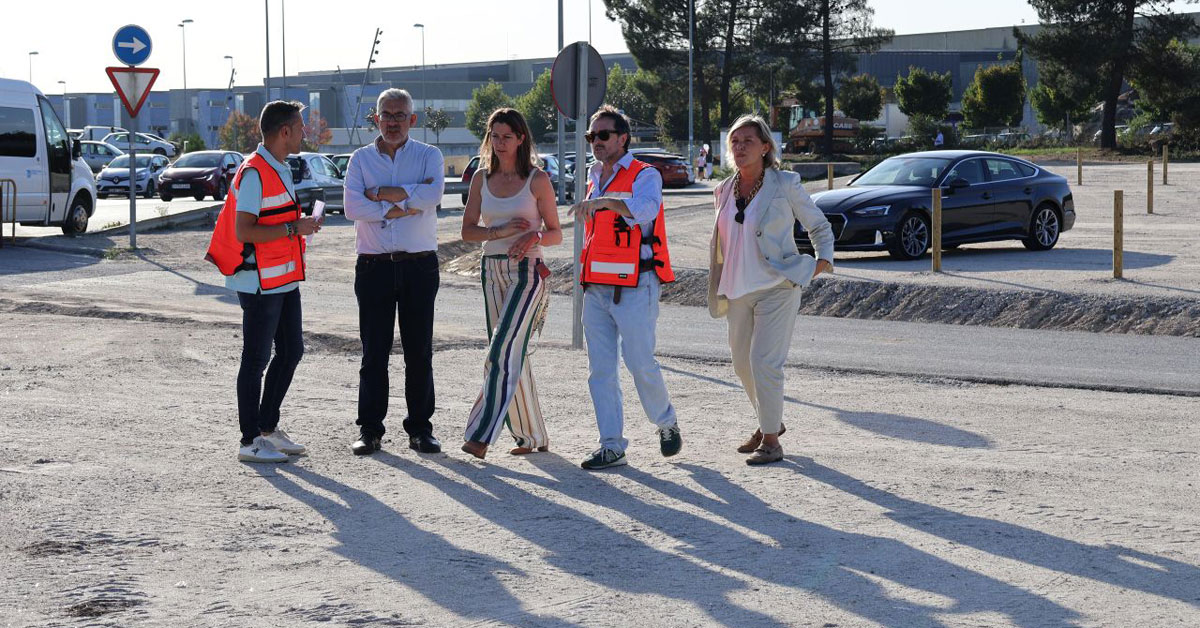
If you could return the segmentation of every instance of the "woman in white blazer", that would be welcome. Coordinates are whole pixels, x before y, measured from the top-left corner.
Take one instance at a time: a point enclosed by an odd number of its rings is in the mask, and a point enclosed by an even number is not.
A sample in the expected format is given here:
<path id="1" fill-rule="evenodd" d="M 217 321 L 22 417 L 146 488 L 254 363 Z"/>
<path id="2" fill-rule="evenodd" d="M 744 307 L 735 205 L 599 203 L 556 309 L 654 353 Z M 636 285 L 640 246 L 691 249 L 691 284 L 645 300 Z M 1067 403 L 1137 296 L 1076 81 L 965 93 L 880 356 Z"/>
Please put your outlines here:
<path id="1" fill-rule="evenodd" d="M 777 437 L 785 431 L 782 423 L 784 368 L 800 302 L 801 292 L 817 274 L 832 271 L 834 237 L 831 226 L 805 190 L 798 174 L 778 169 L 778 148 L 763 117 L 749 115 L 740 117 L 729 131 L 726 151 L 738 172 L 718 185 L 715 191 L 716 221 L 711 242 L 708 299 L 710 313 L 715 318 L 727 315 L 733 366 L 756 413 L 760 427 L 737 451 L 751 454 L 745 461 L 753 466 L 782 460 L 783 450 Z M 812 242 L 817 258 L 798 253 L 792 229 L 798 219 Z"/>

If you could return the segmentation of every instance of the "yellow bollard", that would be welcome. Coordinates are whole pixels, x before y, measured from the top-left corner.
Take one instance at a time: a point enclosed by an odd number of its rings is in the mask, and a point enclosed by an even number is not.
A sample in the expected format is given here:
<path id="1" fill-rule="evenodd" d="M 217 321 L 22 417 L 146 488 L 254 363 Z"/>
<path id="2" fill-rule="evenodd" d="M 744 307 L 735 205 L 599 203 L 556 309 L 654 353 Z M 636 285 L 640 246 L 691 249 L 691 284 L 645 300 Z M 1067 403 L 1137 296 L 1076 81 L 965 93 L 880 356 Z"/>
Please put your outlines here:
<path id="1" fill-rule="evenodd" d="M 1113 277 L 1119 279 L 1123 278 L 1123 190 L 1114 190 L 1114 229 L 1113 258 Z"/>
<path id="2" fill-rule="evenodd" d="M 1147 204 L 1146 206 L 1147 214 L 1153 214 L 1154 174 L 1154 160 L 1148 160 L 1147 183 Z"/>
<path id="3" fill-rule="evenodd" d="M 832 190 L 834 187 L 834 164 L 827 164 L 827 189 Z"/>
<path id="4" fill-rule="evenodd" d="M 932 271 L 940 273 L 942 269 L 942 192 L 940 188 L 934 188 L 932 191 L 932 223 L 931 227 L 932 235 L 931 241 L 932 259 Z"/>

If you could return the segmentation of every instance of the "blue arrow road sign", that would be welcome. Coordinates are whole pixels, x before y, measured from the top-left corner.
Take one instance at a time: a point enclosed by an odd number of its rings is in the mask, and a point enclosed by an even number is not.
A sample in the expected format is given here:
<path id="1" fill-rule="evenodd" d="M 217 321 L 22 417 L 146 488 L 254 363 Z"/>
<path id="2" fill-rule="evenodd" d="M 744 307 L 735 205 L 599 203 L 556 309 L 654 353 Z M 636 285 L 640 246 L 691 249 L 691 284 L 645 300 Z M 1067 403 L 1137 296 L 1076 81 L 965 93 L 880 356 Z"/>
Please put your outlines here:
<path id="1" fill-rule="evenodd" d="M 125 65 L 134 66 L 142 65 L 148 58 L 151 51 L 151 39 L 146 30 L 139 26 L 130 24 L 118 29 L 113 38 L 113 51 L 118 60 Z"/>

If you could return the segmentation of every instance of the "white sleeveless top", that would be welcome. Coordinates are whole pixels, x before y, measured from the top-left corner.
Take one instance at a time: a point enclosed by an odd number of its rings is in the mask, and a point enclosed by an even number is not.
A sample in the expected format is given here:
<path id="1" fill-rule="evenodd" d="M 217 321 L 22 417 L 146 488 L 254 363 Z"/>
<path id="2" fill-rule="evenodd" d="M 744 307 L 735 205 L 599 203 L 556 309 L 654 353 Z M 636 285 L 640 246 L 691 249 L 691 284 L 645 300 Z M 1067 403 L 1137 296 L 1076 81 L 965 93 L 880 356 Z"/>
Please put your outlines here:
<path id="1" fill-rule="evenodd" d="M 491 193 L 485 176 L 482 187 L 481 204 L 481 221 L 485 227 L 500 227 L 516 217 L 526 218 L 530 225 L 529 232 L 541 230 L 542 226 L 541 216 L 538 211 L 536 199 L 530 189 L 531 182 L 537 171 L 533 170 L 518 193 L 510 197 L 496 197 Z M 510 247 L 525 234 L 521 233 L 505 238 L 485 241 L 483 249 L 484 255 L 492 255 L 507 254 Z M 544 257 L 540 244 L 535 244 L 527 250 L 526 257 L 535 258 Z"/>

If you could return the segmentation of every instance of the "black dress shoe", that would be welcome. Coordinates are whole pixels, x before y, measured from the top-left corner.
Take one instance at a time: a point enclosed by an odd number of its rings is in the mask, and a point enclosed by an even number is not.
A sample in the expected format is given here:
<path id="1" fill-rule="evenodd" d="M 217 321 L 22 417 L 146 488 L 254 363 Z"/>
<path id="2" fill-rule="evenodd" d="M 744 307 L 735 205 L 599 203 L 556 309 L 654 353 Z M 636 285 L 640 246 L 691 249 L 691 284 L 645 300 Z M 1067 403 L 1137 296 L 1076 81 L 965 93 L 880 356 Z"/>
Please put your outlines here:
<path id="1" fill-rule="evenodd" d="M 352 452 L 356 455 L 369 455 L 381 449 L 381 438 L 364 435 L 361 435 L 359 439 L 354 442 L 351 446 Z"/>
<path id="2" fill-rule="evenodd" d="M 422 435 L 410 436 L 409 441 L 409 448 L 422 453 L 439 453 L 442 451 L 440 443 L 432 434 Z"/>

